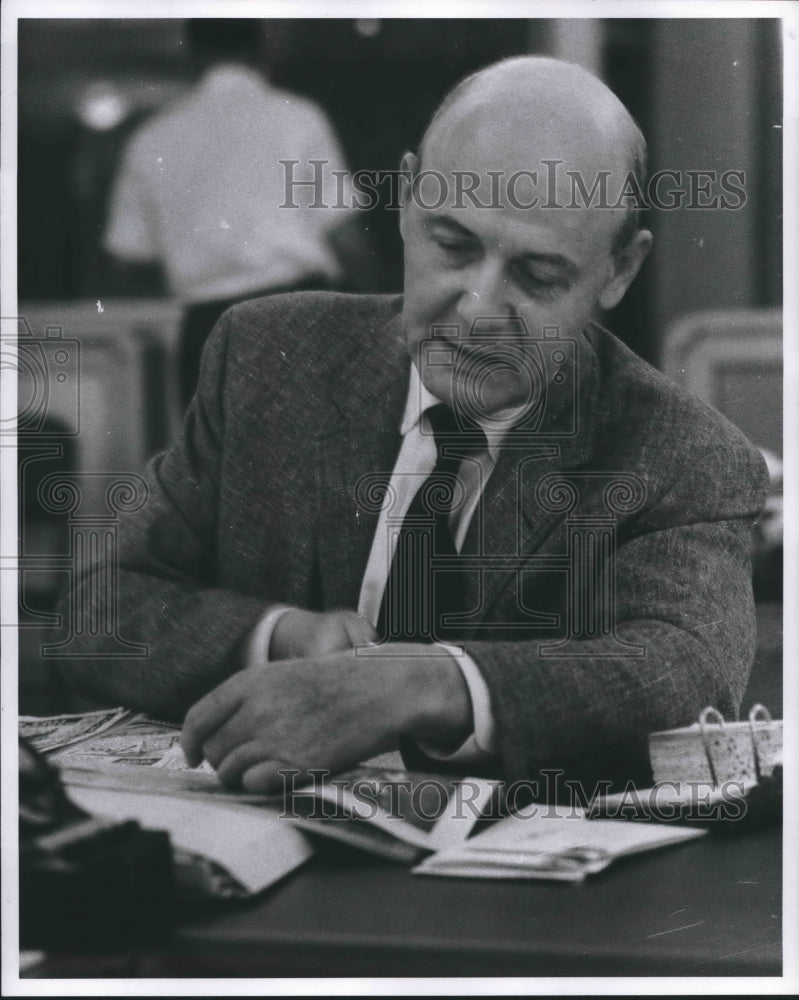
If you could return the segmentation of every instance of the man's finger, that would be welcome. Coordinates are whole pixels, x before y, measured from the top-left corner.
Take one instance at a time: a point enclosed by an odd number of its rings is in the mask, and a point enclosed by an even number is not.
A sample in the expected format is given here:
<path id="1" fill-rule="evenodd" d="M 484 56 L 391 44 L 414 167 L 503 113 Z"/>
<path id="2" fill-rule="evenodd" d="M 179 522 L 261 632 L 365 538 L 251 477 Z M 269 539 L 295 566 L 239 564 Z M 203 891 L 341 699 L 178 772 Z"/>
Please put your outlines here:
<path id="1" fill-rule="evenodd" d="M 189 765 L 193 767 L 199 765 L 204 757 L 203 747 L 208 738 L 227 722 L 238 709 L 242 701 L 241 686 L 237 679 L 239 675 L 235 675 L 193 705 L 186 715 L 181 736 L 181 745 Z"/>
<path id="2" fill-rule="evenodd" d="M 262 762 L 269 757 L 269 752 L 261 741 L 255 739 L 235 747 L 221 759 L 215 770 L 221 782 L 231 788 L 241 788 L 241 778 L 244 773 Z"/>
<path id="3" fill-rule="evenodd" d="M 377 638 L 377 634 L 376 630 L 369 620 L 362 615 L 348 617 L 345 621 L 345 628 L 352 648 L 359 646 L 367 645 L 375 642 Z"/>
<path id="4" fill-rule="evenodd" d="M 247 792 L 261 794 L 275 794 L 287 787 L 292 787 L 291 782 L 298 772 L 284 761 L 276 760 L 266 760 L 254 765 L 244 772 L 241 779 L 242 788 Z"/>

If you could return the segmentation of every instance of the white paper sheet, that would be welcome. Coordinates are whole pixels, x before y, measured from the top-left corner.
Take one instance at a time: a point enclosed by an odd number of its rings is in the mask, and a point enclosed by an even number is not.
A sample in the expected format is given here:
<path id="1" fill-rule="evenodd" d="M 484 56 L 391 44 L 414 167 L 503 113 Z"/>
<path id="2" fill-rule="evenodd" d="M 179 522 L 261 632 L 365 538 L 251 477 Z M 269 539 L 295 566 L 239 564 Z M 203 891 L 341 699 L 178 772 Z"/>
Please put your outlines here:
<path id="1" fill-rule="evenodd" d="M 69 786 L 69 796 L 78 806 L 93 814 L 118 820 L 134 819 L 147 829 L 167 831 L 176 847 L 205 856 L 222 866 L 249 892 L 259 892 L 306 861 L 314 852 L 306 836 L 287 821 L 279 819 L 277 808 L 239 804 L 232 807 L 212 802 L 117 790 Z"/>

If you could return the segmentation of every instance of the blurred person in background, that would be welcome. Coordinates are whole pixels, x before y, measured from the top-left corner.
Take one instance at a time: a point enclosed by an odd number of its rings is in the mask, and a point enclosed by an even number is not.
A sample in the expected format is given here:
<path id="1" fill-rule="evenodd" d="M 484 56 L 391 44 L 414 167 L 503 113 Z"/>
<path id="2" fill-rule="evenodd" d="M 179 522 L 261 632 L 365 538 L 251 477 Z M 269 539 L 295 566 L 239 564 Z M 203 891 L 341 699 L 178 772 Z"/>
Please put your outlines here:
<path id="1" fill-rule="evenodd" d="M 347 178 L 339 177 L 340 190 L 334 189 L 334 172 L 347 170 L 339 143 L 325 112 L 307 99 L 270 85 L 265 74 L 263 22 L 250 19 L 197 19 L 186 21 L 185 34 L 191 56 L 202 75 L 190 92 L 145 123 L 127 145 L 113 190 L 104 246 L 117 260 L 134 265 L 156 262 L 162 266 L 169 290 L 185 306 L 179 339 L 178 356 L 181 399 L 185 408 L 195 391 L 203 345 L 218 317 L 235 302 L 280 291 L 341 288 L 365 290 L 370 286 L 371 255 L 352 205 Z M 300 180 L 315 180 L 309 161 L 324 161 L 322 193 Z M 280 160 L 299 161 L 288 169 Z"/>

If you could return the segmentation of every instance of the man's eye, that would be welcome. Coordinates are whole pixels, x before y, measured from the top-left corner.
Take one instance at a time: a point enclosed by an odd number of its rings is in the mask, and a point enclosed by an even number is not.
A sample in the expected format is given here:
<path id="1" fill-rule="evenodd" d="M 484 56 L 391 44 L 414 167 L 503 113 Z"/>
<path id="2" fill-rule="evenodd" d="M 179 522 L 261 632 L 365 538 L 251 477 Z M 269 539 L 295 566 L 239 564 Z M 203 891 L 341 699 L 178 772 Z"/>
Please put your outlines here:
<path id="1" fill-rule="evenodd" d="M 550 275 L 545 275 L 524 269 L 520 269 L 518 273 L 519 284 L 529 292 L 540 297 L 549 297 L 555 294 L 558 290 L 564 286 L 563 281 Z"/>
<path id="2" fill-rule="evenodd" d="M 453 252 L 467 252 L 473 247 L 470 241 L 457 237 L 435 234 L 433 234 L 433 240 L 442 249 Z"/>
<path id="3" fill-rule="evenodd" d="M 560 279 L 555 275 L 528 268 L 520 268 L 519 272 L 525 279 L 540 286 L 555 288 L 554 287 L 561 283 Z"/>

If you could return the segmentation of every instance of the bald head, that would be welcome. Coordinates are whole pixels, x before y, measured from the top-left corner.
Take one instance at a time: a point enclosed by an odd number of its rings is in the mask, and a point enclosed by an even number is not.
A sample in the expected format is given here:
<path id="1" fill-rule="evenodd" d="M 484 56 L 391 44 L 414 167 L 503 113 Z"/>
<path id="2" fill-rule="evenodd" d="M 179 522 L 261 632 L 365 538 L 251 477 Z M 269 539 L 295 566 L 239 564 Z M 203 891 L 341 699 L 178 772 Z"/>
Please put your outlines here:
<path id="1" fill-rule="evenodd" d="M 630 174 L 643 192 L 646 178 L 646 142 L 631 114 L 607 86 L 581 67 L 555 59 L 531 56 L 508 59 L 469 76 L 452 90 L 434 114 L 420 145 L 420 162 L 426 167 L 433 153 L 445 149 L 463 157 L 456 169 L 471 169 L 479 157 L 492 156 L 494 170 L 525 169 L 545 161 L 557 161 L 588 178 L 608 170 L 616 181 L 614 197 Z M 624 246 L 639 225 L 639 210 L 633 200 L 623 214 L 615 232 L 614 249 Z"/>

